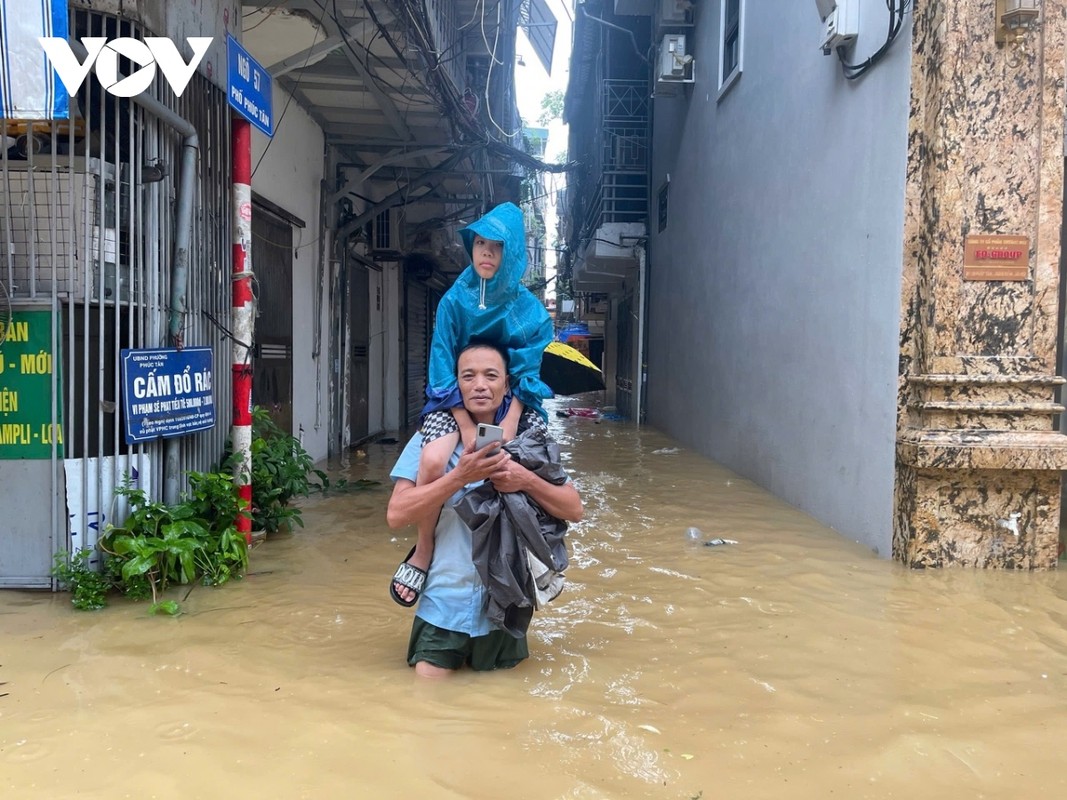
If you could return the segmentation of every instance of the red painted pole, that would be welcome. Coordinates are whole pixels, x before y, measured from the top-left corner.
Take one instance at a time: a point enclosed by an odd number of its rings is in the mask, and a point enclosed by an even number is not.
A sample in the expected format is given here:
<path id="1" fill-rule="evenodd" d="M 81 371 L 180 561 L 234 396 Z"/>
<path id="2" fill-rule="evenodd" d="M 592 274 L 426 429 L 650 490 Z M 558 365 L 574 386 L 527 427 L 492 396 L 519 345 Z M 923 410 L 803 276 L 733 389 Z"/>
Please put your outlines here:
<path id="1" fill-rule="evenodd" d="M 251 146 L 250 123 L 242 118 L 233 117 L 232 124 L 233 199 L 233 255 L 231 324 L 233 333 L 232 353 L 233 421 L 232 439 L 235 458 L 234 482 L 243 507 L 250 510 L 252 495 L 251 477 L 252 403 L 251 399 L 252 379 L 252 347 L 254 330 L 251 247 Z M 245 535 L 246 542 L 251 543 L 251 519 L 241 514 L 237 521 L 237 530 Z"/>

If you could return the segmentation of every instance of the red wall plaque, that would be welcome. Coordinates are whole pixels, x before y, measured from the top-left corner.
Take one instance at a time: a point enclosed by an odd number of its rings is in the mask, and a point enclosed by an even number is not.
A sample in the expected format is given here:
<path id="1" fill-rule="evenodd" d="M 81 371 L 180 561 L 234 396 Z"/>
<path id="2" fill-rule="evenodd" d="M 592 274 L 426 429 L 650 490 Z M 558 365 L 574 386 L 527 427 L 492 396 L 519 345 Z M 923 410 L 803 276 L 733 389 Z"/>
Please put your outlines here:
<path id="1" fill-rule="evenodd" d="M 1010 235 L 976 235 L 966 237 L 963 280 L 1000 281 L 1024 281 L 1029 279 L 1029 237 Z"/>

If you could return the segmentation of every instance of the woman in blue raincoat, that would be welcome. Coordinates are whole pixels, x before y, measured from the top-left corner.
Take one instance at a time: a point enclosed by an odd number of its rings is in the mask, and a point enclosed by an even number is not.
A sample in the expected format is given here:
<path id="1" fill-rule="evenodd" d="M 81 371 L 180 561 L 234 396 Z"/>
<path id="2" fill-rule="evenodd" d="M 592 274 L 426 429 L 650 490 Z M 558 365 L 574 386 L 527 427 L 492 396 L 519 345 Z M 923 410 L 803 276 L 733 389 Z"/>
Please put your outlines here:
<path id="1" fill-rule="evenodd" d="M 443 475 L 449 458 L 461 440 L 470 448 L 474 440 L 475 425 L 463 407 L 456 376 L 456 355 L 473 340 L 493 341 L 507 352 L 511 396 L 499 409 L 497 423 L 503 427 L 505 441 L 513 439 L 524 416 L 527 424 L 544 424 L 542 401 L 553 393 L 539 377 L 543 351 L 553 337 L 552 322 L 544 305 L 520 282 L 528 266 L 523 212 L 512 203 L 503 203 L 460 232 L 460 237 L 472 261 L 439 302 L 431 348 L 426 404 L 420 432 L 424 438 L 416 485 L 429 483 Z M 417 602 L 432 557 L 436 516 L 419 522 L 417 544 L 398 569 L 389 588 L 393 599 L 407 607 Z"/>

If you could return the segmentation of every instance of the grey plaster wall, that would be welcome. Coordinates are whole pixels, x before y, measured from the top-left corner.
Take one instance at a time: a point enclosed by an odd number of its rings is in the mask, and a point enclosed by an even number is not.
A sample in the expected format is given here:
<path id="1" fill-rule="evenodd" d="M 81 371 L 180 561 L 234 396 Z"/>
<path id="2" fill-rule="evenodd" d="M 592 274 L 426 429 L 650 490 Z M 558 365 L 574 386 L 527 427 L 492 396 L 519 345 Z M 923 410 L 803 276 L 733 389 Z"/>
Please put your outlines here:
<path id="1" fill-rule="evenodd" d="M 648 411 L 651 424 L 761 485 L 846 535 L 888 556 L 891 542 L 897 371 L 910 58 L 911 16 L 886 57 L 860 81 L 846 82 L 836 56 L 823 56 L 818 46 L 821 25 L 813 0 L 746 0 L 742 77 L 719 99 L 717 87 L 719 3 L 703 2 L 689 48 L 696 58 L 695 85 L 676 97 L 656 96 L 652 196 L 670 174 L 668 227 L 658 234 L 653 213 L 649 282 Z M 860 61 L 882 44 L 889 21 L 884 0 L 861 0 L 861 31 L 854 54 Z"/>

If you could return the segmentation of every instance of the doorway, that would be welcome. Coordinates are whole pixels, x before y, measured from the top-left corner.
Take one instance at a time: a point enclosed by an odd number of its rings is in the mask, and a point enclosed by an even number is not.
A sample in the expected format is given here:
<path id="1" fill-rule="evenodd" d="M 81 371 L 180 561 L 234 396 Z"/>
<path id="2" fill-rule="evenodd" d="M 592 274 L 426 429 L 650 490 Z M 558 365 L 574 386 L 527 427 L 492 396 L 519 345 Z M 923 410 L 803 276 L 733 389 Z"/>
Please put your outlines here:
<path id="1" fill-rule="evenodd" d="M 256 203 L 252 221 L 252 266 L 257 287 L 255 353 L 253 370 L 252 403 L 267 409 L 275 423 L 286 432 L 293 434 L 292 392 L 293 358 L 293 316 L 292 312 L 293 280 L 292 226 L 287 222 L 280 220 Z"/>
<path id="2" fill-rule="evenodd" d="M 363 442 L 369 436 L 369 356 L 370 334 L 369 318 L 370 314 L 370 274 L 367 268 L 357 263 L 349 271 L 350 338 L 351 343 L 350 354 L 350 441 L 353 446 Z"/>
<path id="3" fill-rule="evenodd" d="M 432 330 L 432 323 L 430 307 L 430 294 L 425 283 L 418 280 L 408 279 L 405 283 L 405 301 L 404 305 L 405 321 L 405 411 L 402 421 L 403 425 L 408 427 L 416 425 L 426 400 L 425 392 L 428 372 L 429 343 Z"/>

